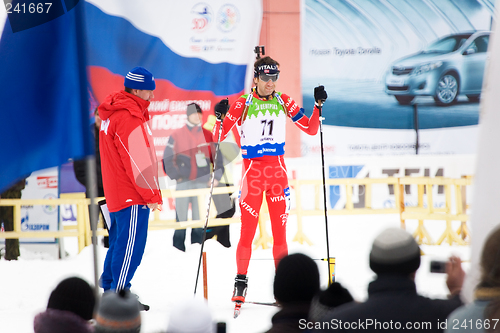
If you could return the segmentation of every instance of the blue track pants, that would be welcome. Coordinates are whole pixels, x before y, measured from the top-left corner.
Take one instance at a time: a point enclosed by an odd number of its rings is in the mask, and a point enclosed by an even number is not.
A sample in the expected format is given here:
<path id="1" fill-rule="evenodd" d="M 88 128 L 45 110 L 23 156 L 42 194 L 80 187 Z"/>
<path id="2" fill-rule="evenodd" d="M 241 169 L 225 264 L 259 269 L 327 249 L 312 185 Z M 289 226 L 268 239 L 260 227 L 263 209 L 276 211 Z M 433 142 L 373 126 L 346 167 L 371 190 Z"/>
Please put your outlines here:
<path id="1" fill-rule="evenodd" d="M 146 243 L 150 209 L 145 205 L 134 205 L 110 214 L 111 222 L 111 226 L 109 230 L 109 248 L 105 259 L 103 272 L 100 280 L 103 291 L 112 290 L 130 289 L 131 284 L 130 282 L 134 275 L 137 268 L 140 264 L 143 256 Z"/>

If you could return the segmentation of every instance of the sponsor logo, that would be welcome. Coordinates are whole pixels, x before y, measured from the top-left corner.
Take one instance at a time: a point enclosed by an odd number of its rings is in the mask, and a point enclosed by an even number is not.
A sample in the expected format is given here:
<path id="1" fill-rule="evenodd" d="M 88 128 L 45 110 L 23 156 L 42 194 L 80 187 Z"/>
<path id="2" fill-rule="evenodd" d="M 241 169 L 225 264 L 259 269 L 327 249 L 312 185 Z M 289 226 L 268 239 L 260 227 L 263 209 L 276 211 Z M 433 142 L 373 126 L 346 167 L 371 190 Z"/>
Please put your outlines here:
<path id="1" fill-rule="evenodd" d="M 277 202 L 286 200 L 286 199 L 285 195 L 281 195 L 283 196 L 279 196 L 271 197 L 271 201 L 273 202 Z"/>
<path id="2" fill-rule="evenodd" d="M 290 189 L 288 186 L 285 190 L 284 188 L 284 192 L 285 196 L 288 196 L 286 197 L 290 196 Z"/>
<path id="3" fill-rule="evenodd" d="M 240 19 L 240 15 L 238 9 L 234 5 L 230 4 L 224 4 L 219 10 L 217 14 L 217 27 L 223 32 L 229 32 L 235 29 Z"/>
<path id="4" fill-rule="evenodd" d="M 278 106 L 280 105 L 269 103 L 265 103 L 263 104 L 259 104 L 255 106 L 255 111 L 268 110 L 278 110 L 282 108 Z"/>
<path id="5" fill-rule="evenodd" d="M 276 71 L 277 69 L 277 65 L 262 65 L 258 67 L 258 71 L 264 71 L 262 72 L 268 73 L 270 69 L 271 70 Z"/>
<path id="6" fill-rule="evenodd" d="M 235 108 L 241 108 L 243 105 L 243 103 L 238 101 L 239 102 L 236 102 Z"/>
<path id="7" fill-rule="evenodd" d="M 241 149 L 242 155 L 247 155 L 247 150 L 245 149 Z"/>
<path id="8" fill-rule="evenodd" d="M 49 231 L 49 225 L 47 224 L 25 224 L 22 226 L 22 230 L 25 231 L 38 231 L 42 230 L 45 231 Z"/>
<path id="9" fill-rule="evenodd" d="M 105 132 L 106 136 L 107 135 L 108 129 L 110 123 L 110 119 L 106 119 L 101 122 L 101 125 L 100 130 Z"/>
<path id="10" fill-rule="evenodd" d="M 56 205 L 47 205 L 42 207 L 43 211 L 48 214 L 52 214 L 57 212 L 58 210 L 58 206 Z M 42 198 L 51 200 L 52 199 L 56 199 L 57 197 L 56 195 L 49 193 Z"/>
<path id="11" fill-rule="evenodd" d="M 40 188 L 48 189 L 49 188 L 57 188 L 58 186 L 58 177 L 56 176 L 38 176 L 37 179 L 37 186 Z"/>
<path id="12" fill-rule="evenodd" d="M 206 31 L 209 27 L 211 22 L 213 21 L 213 13 L 211 8 L 208 4 L 204 3 L 197 3 L 191 10 L 192 17 L 191 22 L 191 29 L 199 33 Z"/>
<path id="13" fill-rule="evenodd" d="M 242 201 L 241 204 L 241 208 L 245 210 L 251 214 L 252 216 L 257 217 L 258 217 L 258 213 L 249 205 L 244 201 Z"/>
<path id="14" fill-rule="evenodd" d="M 280 217 L 282 221 L 282 225 L 285 226 L 287 222 L 288 214 L 289 213 L 284 213 L 286 214 L 281 214 Z"/>
<path id="15" fill-rule="evenodd" d="M 199 52 L 201 51 L 201 47 L 197 45 L 191 45 L 190 47 L 191 51 L 195 52 Z"/>
<path id="16" fill-rule="evenodd" d="M 262 148 L 262 152 L 276 152 L 276 148 Z"/>

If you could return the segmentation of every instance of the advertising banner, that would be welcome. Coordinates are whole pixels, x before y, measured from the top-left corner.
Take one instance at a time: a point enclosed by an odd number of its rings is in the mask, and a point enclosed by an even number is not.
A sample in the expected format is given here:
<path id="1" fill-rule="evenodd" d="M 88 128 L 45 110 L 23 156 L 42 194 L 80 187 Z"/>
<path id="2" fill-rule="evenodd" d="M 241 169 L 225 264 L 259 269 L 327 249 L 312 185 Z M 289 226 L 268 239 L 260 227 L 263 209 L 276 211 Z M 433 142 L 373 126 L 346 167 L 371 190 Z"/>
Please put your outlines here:
<path id="1" fill-rule="evenodd" d="M 471 0 L 457 1 L 418 0 L 388 1 L 362 1 L 346 2 L 331 0 L 305 0 L 302 42 L 302 69 L 304 105 L 312 105 L 314 99 L 312 95 L 313 87 L 319 83 L 325 86 L 330 96 L 323 107 L 324 131 L 331 140 L 326 145 L 334 147 L 328 153 L 340 155 L 413 154 L 415 149 L 394 149 L 394 147 L 409 147 L 416 145 L 416 135 L 414 129 L 418 127 L 421 131 L 421 153 L 438 154 L 456 154 L 473 153 L 476 142 L 480 100 L 484 73 L 487 65 L 489 36 L 493 20 L 494 0 L 480 1 Z M 358 150 L 352 147 L 365 147 Z"/>
<path id="2" fill-rule="evenodd" d="M 59 210 L 57 205 L 36 205 L 32 206 L 21 206 L 21 231 L 59 231 L 58 221 Z M 58 168 L 54 168 L 46 169 L 34 172 L 27 178 L 25 188 L 22 192 L 22 199 L 58 199 Z M 23 243 L 48 243 L 55 242 L 55 238 L 35 238 L 31 239 L 23 238 L 19 241 Z"/>
<path id="3" fill-rule="evenodd" d="M 89 0 L 86 7 L 88 58 L 91 87 L 95 108 L 110 93 L 123 89 L 124 76 L 134 67 L 141 66 L 153 73 L 156 83 L 155 96 L 148 109 L 152 118 L 150 126 L 154 137 L 157 156 L 160 161 L 169 136 L 172 131 L 185 125 L 187 104 L 194 102 L 198 103 L 203 111 L 204 122 L 212 114 L 214 105 L 223 98 L 229 97 L 230 103 L 246 91 L 245 86 L 251 83 L 254 57 L 253 49 L 258 42 L 262 17 L 262 5 L 260 1 L 229 1 L 216 0 L 208 2 L 193 1 L 157 0 L 140 1 L 108 0 Z"/>
<path id="4" fill-rule="evenodd" d="M 405 177 L 441 177 L 458 178 L 473 175 L 475 171 L 475 158 L 471 155 L 457 155 L 427 156 L 373 156 L 343 157 L 329 158 L 325 160 L 325 179 L 352 178 L 370 178 Z M 321 158 L 317 157 L 305 157 L 287 160 L 287 170 L 292 179 L 321 180 Z M 393 185 L 383 184 L 372 184 L 371 207 L 376 209 L 396 207 Z M 333 186 L 327 185 L 327 197 L 328 209 L 344 209 L 346 202 L 346 191 L 345 186 Z M 365 185 L 353 185 L 353 202 L 355 208 L 365 208 Z M 417 185 L 405 185 L 405 205 L 409 207 L 417 206 L 418 200 Z M 446 200 L 443 186 L 433 186 L 433 200 L 436 207 L 444 207 Z M 321 187 L 303 186 L 301 196 L 308 197 L 318 195 L 314 191 L 323 191 Z M 467 203 L 472 202 L 472 189 L 467 187 Z M 301 203 L 303 209 L 313 209 L 315 205 L 307 206 L 310 202 Z M 298 203 L 293 202 L 293 208 Z"/>

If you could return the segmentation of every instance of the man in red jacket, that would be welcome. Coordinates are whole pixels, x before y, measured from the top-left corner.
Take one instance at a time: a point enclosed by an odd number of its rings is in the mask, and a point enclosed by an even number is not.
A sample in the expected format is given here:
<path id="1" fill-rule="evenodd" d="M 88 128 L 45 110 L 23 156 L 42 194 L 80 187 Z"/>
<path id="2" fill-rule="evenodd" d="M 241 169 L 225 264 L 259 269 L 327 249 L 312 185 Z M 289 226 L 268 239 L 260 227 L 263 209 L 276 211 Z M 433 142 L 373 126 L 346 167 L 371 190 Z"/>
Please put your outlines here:
<path id="1" fill-rule="evenodd" d="M 186 117 L 186 125 L 178 129 L 171 134 L 164 152 L 164 156 L 163 163 L 165 172 L 172 180 L 176 180 L 176 190 L 185 190 L 205 188 L 211 186 L 211 170 L 214 166 L 215 150 L 210 132 L 201 126 L 202 116 L 202 108 L 196 103 L 187 104 Z M 180 197 L 175 199 L 176 213 L 176 222 L 187 221 L 189 204 L 191 202 L 192 220 L 199 220 L 200 216 L 198 199 L 195 195 L 194 197 Z M 178 229 L 174 231 L 173 242 L 173 246 L 178 249 L 184 252 L 185 248 L 186 229 Z M 224 171 L 222 164 L 222 154 L 217 154 L 216 168 L 214 178 L 214 187 L 217 187 L 218 183 L 221 178 Z M 195 228 L 191 230 L 191 243 L 202 243 L 203 239 L 203 228 Z"/>
<path id="2" fill-rule="evenodd" d="M 124 83 L 126 89 L 109 95 L 99 107 L 99 113 L 102 121 L 99 133 L 102 175 L 106 202 L 110 213 L 109 246 L 100 283 L 103 289 L 117 291 L 130 288 L 130 282 L 142 258 L 146 242 L 150 210 L 161 209 L 162 200 L 158 180 L 158 171 L 151 130 L 148 125 L 149 115 L 147 108 L 154 95 L 155 83 L 153 75 L 143 67 L 136 67 L 127 74 Z"/>

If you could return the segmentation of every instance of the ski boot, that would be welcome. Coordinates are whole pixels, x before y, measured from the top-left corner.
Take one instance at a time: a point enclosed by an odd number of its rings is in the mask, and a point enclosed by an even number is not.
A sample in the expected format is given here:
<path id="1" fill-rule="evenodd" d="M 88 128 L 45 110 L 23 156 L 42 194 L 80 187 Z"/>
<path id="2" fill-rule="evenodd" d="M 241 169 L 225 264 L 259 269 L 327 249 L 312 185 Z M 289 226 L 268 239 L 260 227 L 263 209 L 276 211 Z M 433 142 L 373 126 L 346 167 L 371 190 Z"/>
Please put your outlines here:
<path id="1" fill-rule="evenodd" d="M 247 287 L 248 279 L 245 275 L 238 274 L 235 279 L 234 289 L 233 294 L 232 301 L 235 302 L 240 302 L 244 304 L 247 291 Z"/>
<path id="2" fill-rule="evenodd" d="M 236 318 L 239 316 L 241 307 L 245 300 L 247 289 L 248 278 L 244 275 L 238 274 L 235 279 L 235 282 L 232 300 L 234 303 L 235 301 L 234 318 Z"/>

